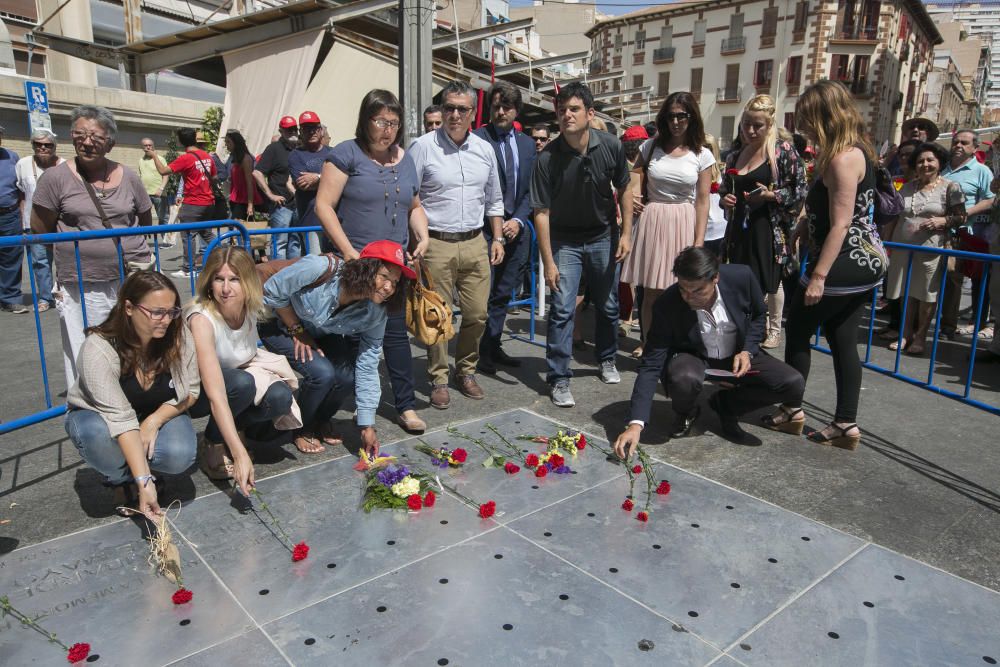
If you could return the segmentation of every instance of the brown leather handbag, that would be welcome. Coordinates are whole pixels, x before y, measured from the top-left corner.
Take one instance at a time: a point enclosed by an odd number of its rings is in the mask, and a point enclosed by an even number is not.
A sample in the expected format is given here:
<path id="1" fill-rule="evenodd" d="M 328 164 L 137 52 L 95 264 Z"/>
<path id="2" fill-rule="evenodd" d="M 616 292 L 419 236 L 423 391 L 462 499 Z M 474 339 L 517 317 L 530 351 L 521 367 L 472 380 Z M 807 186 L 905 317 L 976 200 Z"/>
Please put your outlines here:
<path id="1" fill-rule="evenodd" d="M 440 295 L 434 291 L 432 279 L 421 261 L 417 266 L 418 277 L 411 285 L 406 304 L 406 325 L 410 334 L 425 345 L 432 345 L 450 340 L 455 334 L 452 318 L 452 311 Z"/>

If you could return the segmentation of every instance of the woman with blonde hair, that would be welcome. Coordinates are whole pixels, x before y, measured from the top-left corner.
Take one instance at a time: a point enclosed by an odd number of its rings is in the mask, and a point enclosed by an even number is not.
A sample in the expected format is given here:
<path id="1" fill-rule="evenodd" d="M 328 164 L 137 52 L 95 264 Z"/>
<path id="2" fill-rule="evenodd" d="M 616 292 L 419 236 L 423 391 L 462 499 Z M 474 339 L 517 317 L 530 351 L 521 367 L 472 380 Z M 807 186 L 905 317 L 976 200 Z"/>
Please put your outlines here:
<path id="1" fill-rule="evenodd" d="M 194 301 L 187 307 L 186 316 L 195 346 L 202 385 L 201 396 L 191 410 L 192 416 L 199 417 L 212 414 L 199 447 L 199 464 L 208 477 L 215 480 L 233 478 L 245 493 L 254 485 L 254 469 L 238 429 L 264 426 L 293 412 L 292 390 L 297 384 L 292 370 L 285 358 L 258 348 L 257 321 L 263 310 L 263 289 L 252 258 L 246 250 L 237 246 L 220 246 L 210 254 L 198 279 Z M 296 427 L 301 424 L 293 417 L 289 426 Z"/>
<path id="2" fill-rule="evenodd" d="M 838 82 L 824 80 L 810 86 L 801 94 L 796 105 L 796 126 L 818 149 L 816 179 L 806 198 L 806 214 L 794 233 L 808 244 L 809 262 L 792 301 L 788 322 L 785 361 L 808 379 L 810 367 L 810 337 L 821 325 L 832 354 L 836 383 L 837 403 L 832 423 L 808 436 L 813 442 L 855 450 L 862 434 L 856 422 L 862 373 L 857 347 L 857 333 L 864 308 L 886 271 L 886 254 L 873 222 L 876 170 L 876 154 L 866 137 L 864 123 L 848 90 Z M 805 417 L 800 405 L 782 405 L 776 414 L 763 418 L 766 426 L 780 430 L 800 429 Z"/>
<path id="3" fill-rule="evenodd" d="M 721 205 L 721 196 L 719 192 L 722 181 L 722 168 L 724 164 L 721 158 L 717 140 L 713 135 L 706 133 L 704 147 L 711 151 L 715 162 L 710 171 L 711 184 L 710 189 L 708 218 L 705 236 L 705 246 L 714 252 L 717 256 L 722 257 L 724 238 L 728 223 Z"/>
<path id="4" fill-rule="evenodd" d="M 728 262 L 748 265 L 758 280 L 768 302 L 767 336 L 761 347 L 776 348 L 780 341 L 781 319 L 783 303 L 781 284 L 782 271 L 789 265 L 791 254 L 789 242 L 792 227 L 800 212 L 807 190 L 804 165 L 790 141 L 779 140 L 774 99 L 767 95 L 757 95 L 746 104 L 740 121 L 739 134 L 727 159 L 726 174 L 720 189 L 722 207 L 729 212 L 729 222 L 726 234 L 725 255 Z"/>
<path id="5" fill-rule="evenodd" d="M 704 127 L 697 102 L 689 92 L 674 92 L 665 99 L 656 117 L 657 135 L 643 144 L 631 173 L 631 179 L 626 197 L 642 196 L 644 205 L 637 228 L 633 250 L 625 261 L 621 280 L 643 288 L 641 319 L 644 342 L 651 325 L 653 305 L 659 295 L 677 281 L 672 271 L 675 258 L 686 247 L 703 245 L 708 218 L 711 170 L 716 161 L 710 151 L 704 148 L 705 138 Z"/>

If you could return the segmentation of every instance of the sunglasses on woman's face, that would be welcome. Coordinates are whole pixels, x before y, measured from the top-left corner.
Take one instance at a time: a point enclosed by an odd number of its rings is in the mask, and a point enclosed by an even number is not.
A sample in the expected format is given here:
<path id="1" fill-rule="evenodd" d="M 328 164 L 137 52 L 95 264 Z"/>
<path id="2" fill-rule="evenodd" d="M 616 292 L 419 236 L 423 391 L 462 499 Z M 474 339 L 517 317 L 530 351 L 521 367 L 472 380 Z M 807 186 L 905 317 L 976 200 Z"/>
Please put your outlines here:
<path id="1" fill-rule="evenodd" d="M 677 113 L 669 113 L 664 116 L 668 122 L 671 121 L 683 122 L 688 120 L 690 118 L 690 114 L 685 112 L 681 112 Z"/>

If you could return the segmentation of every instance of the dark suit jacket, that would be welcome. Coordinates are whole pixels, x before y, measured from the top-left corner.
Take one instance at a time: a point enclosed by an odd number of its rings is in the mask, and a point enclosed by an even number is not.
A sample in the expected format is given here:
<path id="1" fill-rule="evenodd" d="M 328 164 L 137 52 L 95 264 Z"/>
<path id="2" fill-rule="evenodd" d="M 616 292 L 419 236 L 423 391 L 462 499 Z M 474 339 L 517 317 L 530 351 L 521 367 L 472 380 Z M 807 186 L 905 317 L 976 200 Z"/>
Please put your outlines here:
<path id="1" fill-rule="evenodd" d="M 513 211 L 505 211 L 504 220 L 517 218 L 522 221 L 528 221 L 531 213 L 530 198 L 530 191 L 532 176 L 536 155 L 534 142 L 521 132 L 514 131 L 518 153 L 517 176 L 517 190 L 515 194 Z M 508 188 L 504 166 L 504 159 L 500 151 L 499 139 L 495 127 L 491 123 L 474 130 L 477 135 L 489 142 L 495 151 L 502 192 L 506 193 Z"/>
<path id="2" fill-rule="evenodd" d="M 666 290 L 654 303 L 650 330 L 643 348 L 643 354 L 631 398 L 630 420 L 648 421 L 655 389 L 665 366 L 673 355 L 684 352 L 700 356 L 705 356 L 705 348 L 701 336 L 696 313 L 683 299 L 676 284 Z M 748 266 L 735 264 L 720 265 L 719 292 L 727 313 L 738 329 L 736 352 L 745 351 L 753 357 L 758 354 L 765 335 L 767 311 L 759 283 Z"/>

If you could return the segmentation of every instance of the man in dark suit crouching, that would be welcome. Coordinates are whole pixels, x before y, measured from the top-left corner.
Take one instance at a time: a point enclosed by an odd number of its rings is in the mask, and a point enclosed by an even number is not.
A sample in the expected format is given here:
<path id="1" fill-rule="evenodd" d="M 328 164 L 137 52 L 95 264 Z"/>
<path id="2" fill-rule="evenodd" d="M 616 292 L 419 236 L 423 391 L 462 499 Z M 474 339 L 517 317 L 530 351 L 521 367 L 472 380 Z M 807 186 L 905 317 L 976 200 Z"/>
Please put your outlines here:
<path id="1" fill-rule="evenodd" d="M 759 348 L 764 336 L 767 313 L 760 285 L 746 265 L 720 265 L 714 253 L 702 247 L 688 247 L 678 255 L 672 268 L 678 282 L 665 291 L 654 303 L 651 327 L 631 397 L 630 423 L 614 444 L 616 453 L 631 455 L 639 440 L 639 434 L 649 420 L 652 402 L 658 379 L 663 382 L 671 399 L 674 416 L 671 438 L 688 436 L 700 410 L 697 403 L 708 369 L 732 372 L 733 377 L 723 378 L 724 386 L 732 386 L 714 394 L 708 403 L 719 414 L 724 437 L 736 442 L 747 442 L 749 436 L 738 423 L 739 415 L 777 402 L 800 406 L 805 384 L 800 373 Z M 791 412 L 800 421 L 766 422 L 765 426 L 786 432 L 802 431 L 803 414 Z"/>

